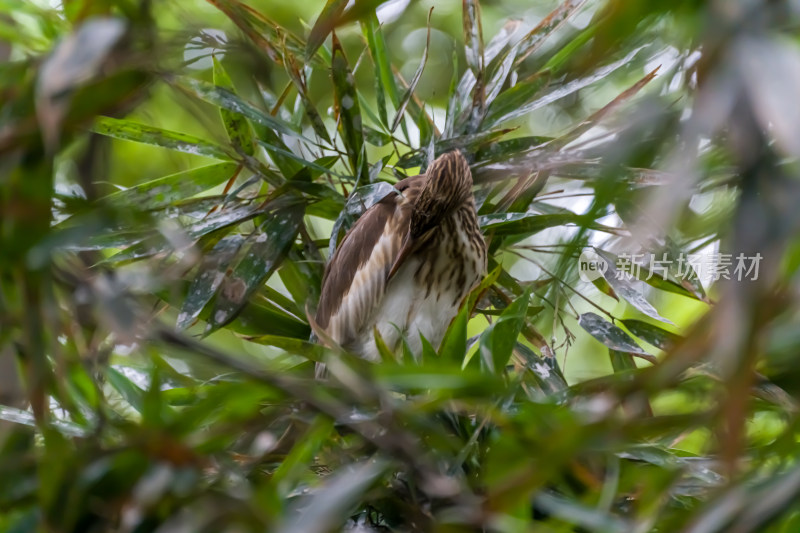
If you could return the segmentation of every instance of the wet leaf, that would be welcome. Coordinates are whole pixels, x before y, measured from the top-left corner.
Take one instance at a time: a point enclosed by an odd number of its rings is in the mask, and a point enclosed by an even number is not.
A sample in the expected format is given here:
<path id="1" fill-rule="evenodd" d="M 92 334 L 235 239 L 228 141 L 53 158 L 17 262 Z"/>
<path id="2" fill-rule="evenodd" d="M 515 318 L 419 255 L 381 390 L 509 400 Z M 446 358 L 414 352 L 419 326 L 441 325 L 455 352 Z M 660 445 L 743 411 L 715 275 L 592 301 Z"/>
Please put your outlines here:
<path id="1" fill-rule="evenodd" d="M 32 412 L 8 406 L 0 405 L 0 420 L 31 427 L 36 429 L 37 425 Z M 87 430 L 72 422 L 63 420 L 52 420 L 52 427 L 67 436 L 78 437 L 86 437 L 89 433 Z"/>
<path id="2" fill-rule="evenodd" d="M 117 205 L 135 206 L 140 209 L 154 209 L 166 206 L 181 200 L 185 200 L 219 185 L 234 176 L 238 167 L 235 163 L 227 162 L 222 162 L 177 173 L 132 187 L 109 195 L 106 200 Z"/>
<path id="3" fill-rule="evenodd" d="M 516 343 L 515 351 L 521 354 L 526 366 L 535 377 L 538 384 L 547 397 L 551 397 L 556 394 L 565 391 L 568 387 L 567 381 L 558 365 L 558 363 L 554 357 L 540 357 L 527 346 L 521 343 Z"/>
<path id="4" fill-rule="evenodd" d="M 465 135 L 443 139 L 434 142 L 433 154 L 440 154 L 455 149 L 461 149 L 468 153 L 473 153 L 477 151 L 482 147 L 490 144 L 511 131 L 507 129 L 502 129 L 473 134 Z M 406 169 L 425 165 L 430 158 L 428 152 L 428 146 L 424 149 L 406 153 L 396 164 L 397 167 Z"/>
<path id="5" fill-rule="evenodd" d="M 520 63 L 532 54 L 539 50 L 544 41 L 557 30 L 586 3 L 586 0 L 566 0 L 550 13 L 534 28 L 524 37 L 520 41 L 518 45 L 519 49 L 517 63 Z"/>
<path id="6" fill-rule="evenodd" d="M 599 341 L 610 349 L 640 356 L 652 362 L 655 358 L 639 347 L 633 339 L 621 329 L 600 317 L 596 314 L 589 312 L 580 315 L 579 320 L 579 325 Z"/>
<path id="7" fill-rule="evenodd" d="M 349 67 L 341 45 L 334 33 L 333 40 L 332 74 L 334 86 L 334 92 L 340 131 L 350 162 L 352 170 L 359 183 L 367 183 L 369 179 L 368 165 L 365 148 L 363 142 L 362 118 L 353 76 Z"/>
<path id="8" fill-rule="evenodd" d="M 495 98 L 488 101 L 490 102 L 484 122 L 484 127 L 488 127 L 513 118 L 520 115 L 519 110 L 544 89 L 550 81 L 549 73 L 539 73 L 528 79 L 517 83 L 501 93 Z"/>
<path id="9" fill-rule="evenodd" d="M 567 96 L 577 91 L 593 84 L 607 77 L 630 62 L 643 48 L 637 48 L 622 58 L 598 69 L 590 75 L 557 85 L 550 90 L 545 90 L 543 94 L 534 100 L 528 101 L 534 94 L 538 94 L 540 88 L 538 84 L 543 83 L 544 79 L 534 80 L 533 85 L 525 89 L 518 89 L 526 92 L 525 96 L 514 98 L 513 104 L 509 101 L 504 102 L 501 108 L 496 111 L 485 121 L 488 126 L 494 125 L 526 115 L 533 111 Z"/>
<path id="10" fill-rule="evenodd" d="M 174 86 L 208 103 L 240 115 L 264 127 L 274 130 L 278 133 L 298 139 L 313 145 L 313 143 L 294 130 L 292 126 L 279 118 L 267 113 L 241 98 L 229 90 L 192 78 L 178 78 Z"/>
<path id="11" fill-rule="evenodd" d="M 652 345 L 662 350 L 668 350 L 676 344 L 682 337 L 674 333 L 667 331 L 660 327 L 646 322 L 634 319 L 624 319 L 620 321 L 631 333 Z"/>
<path id="12" fill-rule="evenodd" d="M 246 240 L 240 235 L 230 235 L 220 240 L 204 258 L 193 278 L 177 318 L 176 328 L 183 329 L 189 327 L 199 315 L 208 302 L 215 296 L 225 277 L 229 267 Z"/>
<path id="13" fill-rule="evenodd" d="M 280 264 L 287 249 L 294 240 L 302 222 L 303 212 L 302 206 L 296 206 L 275 212 L 260 227 L 258 232 L 249 239 L 238 263 L 231 271 L 227 272 L 210 314 L 208 333 L 230 322 L 247 303 L 249 298 L 274 271 Z"/>
<path id="14" fill-rule="evenodd" d="M 302 56 L 305 48 L 299 39 L 280 25 L 268 18 L 263 14 L 237 0 L 206 0 L 228 16 L 257 48 L 261 50 L 271 60 L 281 65 L 284 60 L 283 52 L 287 50 L 296 55 Z"/>
<path id="15" fill-rule="evenodd" d="M 644 297 L 642 292 L 645 284 L 637 279 L 625 275 L 625 272 L 620 272 L 616 267 L 617 259 L 611 254 L 599 249 L 594 249 L 605 263 L 607 267 L 602 272 L 603 276 L 616 294 L 624 299 L 639 311 L 657 320 L 670 324 L 672 324 L 671 321 L 661 316 L 657 311 Z"/>
<path id="16" fill-rule="evenodd" d="M 223 160 L 231 160 L 232 158 L 227 149 L 215 143 L 208 141 L 183 133 L 165 130 L 126 120 L 107 117 L 97 117 L 92 130 L 97 133 L 119 139 L 142 143 L 190 154 L 197 155 Z"/>
<path id="17" fill-rule="evenodd" d="M 254 146 L 252 134 L 249 124 L 243 115 L 234 112 L 224 108 L 220 108 L 220 115 L 231 143 L 236 150 L 252 156 L 254 153 Z M 227 72 L 216 56 L 213 59 L 213 64 L 214 84 L 235 94 L 233 84 Z"/>

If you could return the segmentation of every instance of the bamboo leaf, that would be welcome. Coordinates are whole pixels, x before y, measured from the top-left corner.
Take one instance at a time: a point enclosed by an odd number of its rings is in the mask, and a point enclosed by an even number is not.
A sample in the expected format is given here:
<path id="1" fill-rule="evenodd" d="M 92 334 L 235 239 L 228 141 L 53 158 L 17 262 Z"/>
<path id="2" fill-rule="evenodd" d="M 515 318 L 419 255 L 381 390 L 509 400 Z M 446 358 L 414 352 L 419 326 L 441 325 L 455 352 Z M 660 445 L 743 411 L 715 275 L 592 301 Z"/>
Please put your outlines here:
<path id="1" fill-rule="evenodd" d="M 93 126 L 92 131 L 115 138 L 156 146 L 189 154 L 205 156 L 221 160 L 231 160 L 232 156 L 226 148 L 215 143 L 186 134 L 153 127 L 127 120 L 108 117 L 98 117 Z"/>
<path id="2" fill-rule="evenodd" d="M 192 78 L 179 78 L 174 83 L 176 87 L 204 101 L 216 106 L 241 115 L 259 125 L 272 129 L 281 134 L 295 138 L 311 145 L 311 141 L 294 130 L 292 126 L 280 119 L 267 113 L 241 98 L 229 90 Z"/>
<path id="3" fill-rule="evenodd" d="M 399 109 L 400 103 L 399 93 L 392 70 L 391 61 L 388 54 L 385 38 L 376 15 L 372 14 L 362 22 L 362 30 L 367 39 L 367 43 L 376 69 L 375 77 L 376 85 L 376 95 L 381 123 L 384 127 L 389 127 L 386 100 L 387 94 L 395 109 Z"/>
<path id="4" fill-rule="evenodd" d="M 117 205 L 134 206 L 140 209 L 154 209 L 172 204 L 181 200 L 185 200 L 219 185 L 230 179 L 236 172 L 239 165 L 229 162 L 222 162 L 177 173 L 132 187 L 112 194 L 106 197 L 107 201 Z"/>
<path id="5" fill-rule="evenodd" d="M 260 226 L 258 234 L 251 238 L 237 265 L 226 274 L 210 314 L 207 333 L 229 323 L 247 303 L 249 298 L 275 270 L 283 260 L 286 250 L 294 240 L 302 222 L 303 210 L 302 206 L 294 206 L 276 212 Z"/>
<path id="6" fill-rule="evenodd" d="M 643 358 L 651 362 L 655 362 L 655 358 L 639 347 L 631 337 L 621 329 L 593 313 L 589 312 L 580 315 L 579 320 L 579 325 L 591 335 L 610 349 L 635 355 Z"/>
<path id="7" fill-rule="evenodd" d="M 334 92 L 340 131 L 354 175 L 360 183 L 367 183 L 369 179 L 369 171 L 363 139 L 362 118 L 353 76 L 349 67 L 341 45 L 334 32 L 333 37 L 333 48 L 332 71 L 334 87 Z"/>
<path id="8" fill-rule="evenodd" d="M 415 73 L 410 83 L 399 104 L 395 118 L 390 128 L 390 132 L 394 132 L 402 119 L 404 113 L 408 104 L 412 97 L 418 83 L 421 78 L 424 68 L 427 62 L 429 46 L 430 46 L 430 21 L 433 10 L 431 7 L 428 15 L 427 26 L 426 42 L 420 64 Z"/>
<path id="9" fill-rule="evenodd" d="M 193 278 L 177 318 L 176 328 L 185 329 L 198 317 L 205 306 L 214 296 L 225 278 L 227 270 L 245 241 L 244 237 L 237 235 L 230 235 L 220 240 L 209 253 L 204 257 L 200 267 Z"/>
<path id="10" fill-rule="evenodd" d="M 443 339 L 439 350 L 439 354 L 442 359 L 449 362 L 462 362 L 466 356 L 467 346 L 467 325 L 469 317 L 470 309 L 468 305 L 464 305 L 450 325 Z"/>
<path id="11" fill-rule="evenodd" d="M 305 57 L 308 61 L 323 43 L 327 37 L 337 25 L 339 19 L 348 3 L 348 0 L 328 0 L 322 10 L 309 34 L 306 45 Z"/>
<path id="12" fill-rule="evenodd" d="M 486 126 L 491 126 L 526 115 L 533 111 L 576 92 L 607 77 L 630 62 L 644 47 L 640 47 L 630 52 L 623 58 L 599 68 L 589 75 L 563 84 L 556 85 L 535 100 L 527 101 L 528 97 L 518 99 L 525 103 L 514 106 L 505 101 L 501 111 L 497 111 L 492 114 L 491 118 L 487 117 Z M 537 89 L 533 94 L 537 94 L 539 89 L 535 85 L 527 89 L 531 91 Z"/>
<path id="13" fill-rule="evenodd" d="M 496 321 L 491 324 L 481 335 L 479 343 L 479 351 L 483 365 L 490 373 L 500 373 L 507 365 L 518 337 L 523 327 L 530 297 L 530 293 L 526 291 L 506 308 Z"/>
<path id="14" fill-rule="evenodd" d="M 661 316 L 655 308 L 644 298 L 643 291 L 644 283 L 618 270 L 616 266 L 618 259 L 611 254 L 599 249 L 594 249 L 606 264 L 606 268 L 602 270 L 602 275 L 617 295 L 624 299 L 638 310 L 654 319 L 667 323 L 672 324 L 672 322 Z"/>
<path id="15" fill-rule="evenodd" d="M 639 320 L 633 319 L 624 319 L 620 321 L 632 334 L 661 350 L 668 350 L 678 342 L 682 337 L 653 324 Z"/>
<path id="16" fill-rule="evenodd" d="M 251 129 L 247 121 L 243 115 L 236 113 L 224 108 L 220 108 L 220 115 L 231 143 L 236 150 L 252 156 L 254 153 L 254 146 Z M 215 56 L 213 59 L 213 66 L 214 84 L 234 94 L 235 92 L 232 81 L 220 61 Z"/>

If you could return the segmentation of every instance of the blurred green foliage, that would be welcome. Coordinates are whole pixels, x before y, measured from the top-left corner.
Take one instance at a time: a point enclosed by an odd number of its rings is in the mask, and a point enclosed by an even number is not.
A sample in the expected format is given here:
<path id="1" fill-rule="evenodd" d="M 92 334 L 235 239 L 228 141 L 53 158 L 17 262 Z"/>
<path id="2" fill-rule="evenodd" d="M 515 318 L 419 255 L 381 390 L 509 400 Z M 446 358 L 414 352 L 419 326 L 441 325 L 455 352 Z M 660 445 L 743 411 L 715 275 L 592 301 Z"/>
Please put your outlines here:
<path id="1" fill-rule="evenodd" d="M 92 0 L 0 2 L 0 531 L 86 532 L 575 531 L 793 532 L 800 528 L 797 388 L 800 156 L 800 48 L 797 5 L 759 0 L 629 2 L 622 0 L 382 1 Z M 451 326 L 440 349 L 391 355 L 377 365 L 313 344 L 308 317 L 316 305 L 326 257 L 362 211 L 444 151 L 459 148 L 471 161 L 481 224 L 490 248 L 490 272 Z M 758 273 L 740 280 L 678 264 L 678 258 L 700 253 L 761 258 Z M 578 276 L 579 256 L 590 248 L 606 271 L 592 281 Z M 616 276 L 619 260 L 636 254 L 643 260 L 638 278 Z M 330 377 L 314 380 L 314 363 L 326 361 Z M 669 262 L 669 269 L 647 262 L 650 253 Z"/>

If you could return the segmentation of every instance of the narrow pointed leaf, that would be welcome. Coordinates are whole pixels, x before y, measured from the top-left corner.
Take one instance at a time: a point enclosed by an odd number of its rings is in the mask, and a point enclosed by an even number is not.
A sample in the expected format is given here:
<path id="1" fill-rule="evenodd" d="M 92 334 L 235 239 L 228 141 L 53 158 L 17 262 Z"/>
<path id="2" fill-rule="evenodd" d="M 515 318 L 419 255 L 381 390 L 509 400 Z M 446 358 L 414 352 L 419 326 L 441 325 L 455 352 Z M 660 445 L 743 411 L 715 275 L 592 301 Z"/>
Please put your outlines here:
<path id="1" fill-rule="evenodd" d="M 636 343 L 630 336 L 621 329 L 594 313 L 588 312 L 579 316 L 579 325 L 599 341 L 609 348 L 622 352 L 634 354 L 652 361 L 654 358 L 640 347 Z"/>
<path id="2" fill-rule="evenodd" d="M 426 42 L 420 63 L 410 83 L 399 104 L 395 118 L 390 128 L 390 132 L 394 132 L 402 119 L 408 104 L 412 97 L 418 83 L 421 78 L 424 68 L 427 62 L 431 32 L 430 21 L 433 8 L 428 13 L 427 27 Z"/>
<path id="3" fill-rule="evenodd" d="M 449 327 L 443 339 L 439 350 L 439 354 L 442 359 L 449 362 L 462 362 L 466 354 L 467 349 L 466 345 L 467 339 L 467 326 L 470 310 L 468 305 L 464 305 Z"/>
<path id="4" fill-rule="evenodd" d="M 648 343 L 662 350 L 668 350 L 678 342 L 682 337 L 653 324 L 639 320 L 633 319 L 624 319 L 620 321 L 631 333 Z"/>
<path id="5" fill-rule="evenodd" d="M 309 144 L 313 144 L 310 140 L 304 137 L 289 124 L 277 117 L 273 116 L 241 98 L 229 90 L 200 80 L 185 77 L 177 79 L 175 86 L 204 101 L 216 106 L 239 114 L 260 125 L 274 130 L 279 133 L 296 138 Z"/>
<path id="6" fill-rule="evenodd" d="M 258 235 L 253 238 L 242 254 L 242 258 L 235 268 L 227 274 L 219 291 L 209 318 L 209 330 L 214 330 L 230 322 L 247 303 L 249 298 L 274 271 L 280 264 L 284 257 L 286 250 L 294 240 L 302 222 L 303 210 L 301 205 L 274 212 L 259 229 Z"/>
<path id="7" fill-rule="evenodd" d="M 328 35 L 333 31 L 349 0 L 328 0 L 310 32 L 307 41 L 305 55 L 306 60 L 310 59 L 324 42 Z"/>
<path id="8" fill-rule="evenodd" d="M 375 66 L 376 94 L 379 116 L 384 127 L 389 127 L 386 100 L 387 94 L 395 109 L 399 108 L 400 100 L 399 93 L 392 70 L 391 61 L 388 54 L 385 38 L 376 16 L 372 13 L 362 24 L 362 30 L 367 39 L 367 43 Z"/>
<path id="9" fill-rule="evenodd" d="M 107 201 L 117 205 L 134 206 L 139 209 L 155 209 L 189 198 L 219 185 L 230 179 L 235 173 L 238 167 L 235 163 L 223 162 L 181 172 L 138 185 L 125 190 L 114 193 L 106 197 Z"/>
<path id="10" fill-rule="evenodd" d="M 548 37 L 559 28 L 575 13 L 586 3 L 586 0 L 566 0 L 549 14 L 532 30 L 524 37 L 519 41 L 519 53 L 517 63 L 521 63 L 526 58 L 537 51 Z"/>
<path id="11" fill-rule="evenodd" d="M 342 48 L 335 34 L 333 34 L 333 48 L 332 73 L 334 88 L 334 92 L 340 131 L 354 174 L 361 183 L 367 183 L 369 179 L 369 171 L 363 139 L 362 118 L 353 76 Z"/>
<path id="12" fill-rule="evenodd" d="M 277 533 L 324 533 L 333 527 L 338 528 L 343 525 L 343 517 L 384 472 L 390 466 L 385 461 L 377 460 L 370 460 L 340 469 L 334 474 L 326 478 L 323 484 L 303 497 L 297 504 L 297 512 L 291 514 L 294 518 L 282 526 L 276 529 Z"/>
<path id="13" fill-rule="evenodd" d="M 601 273 L 616 294 L 624 299 L 638 310 L 654 319 L 667 323 L 672 324 L 672 322 L 661 316 L 655 308 L 644 298 L 643 291 L 646 284 L 619 271 L 616 266 L 617 258 L 611 254 L 599 249 L 595 249 L 599 255 L 606 264 L 606 268 Z"/>
<path id="14" fill-rule="evenodd" d="M 98 117 L 92 128 L 94 132 L 111 137 L 160 147 L 189 154 L 205 156 L 221 160 L 228 160 L 232 159 L 228 149 L 215 143 L 186 134 L 153 127 L 127 120 L 108 117 Z"/>
<path id="15" fill-rule="evenodd" d="M 226 273 L 231 263 L 244 243 L 244 237 L 237 235 L 231 235 L 219 241 L 203 260 L 199 269 L 194 276 L 178 315 L 176 327 L 182 329 L 188 327 L 198 317 L 205 306 L 214 296 L 225 278 Z"/>
<path id="16" fill-rule="evenodd" d="M 523 104 L 515 109 L 510 109 L 502 114 L 493 112 L 491 120 L 486 119 L 489 126 L 527 115 L 533 111 L 576 92 L 605 78 L 630 62 L 643 48 L 640 47 L 630 52 L 624 57 L 598 69 L 590 75 L 562 84 L 555 85 L 551 90 L 545 92 L 541 97 Z"/>
<path id="17" fill-rule="evenodd" d="M 527 291 L 510 305 L 505 310 L 482 334 L 480 338 L 479 351 L 484 367 L 492 373 L 501 373 L 508 363 L 517 340 L 525 321 L 527 309 L 531 294 Z"/>
<path id="18" fill-rule="evenodd" d="M 254 153 L 254 146 L 251 128 L 245 117 L 242 115 L 224 108 L 220 108 L 220 115 L 231 143 L 237 150 L 252 156 Z M 214 84 L 235 94 L 233 84 L 227 72 L 216 56 L 213 59 L 213 66 Z"/>

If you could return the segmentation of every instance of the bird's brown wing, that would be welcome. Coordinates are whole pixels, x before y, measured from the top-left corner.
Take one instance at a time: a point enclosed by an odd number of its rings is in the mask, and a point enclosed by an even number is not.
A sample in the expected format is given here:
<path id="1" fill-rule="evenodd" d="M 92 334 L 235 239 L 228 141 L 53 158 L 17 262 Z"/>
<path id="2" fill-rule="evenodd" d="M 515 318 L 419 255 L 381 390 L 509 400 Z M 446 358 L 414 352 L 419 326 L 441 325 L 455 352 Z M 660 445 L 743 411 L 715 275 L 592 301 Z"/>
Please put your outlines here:
<path id="1" fill-rule="evenodd" d="M 367 322 L 380 303 L 385 292 L 390 270 L 395 263 L 408 231 L 413 204 L 424 182 L 424 176 L 414 176 L 397 183 L 394 187 L 399 193 L 393 191 L 366 211 L 345 236 L 327 267 L 324 275 L 320 300 L 315 321 L 340 345 L 347 346 L 368 326 Z"/>

